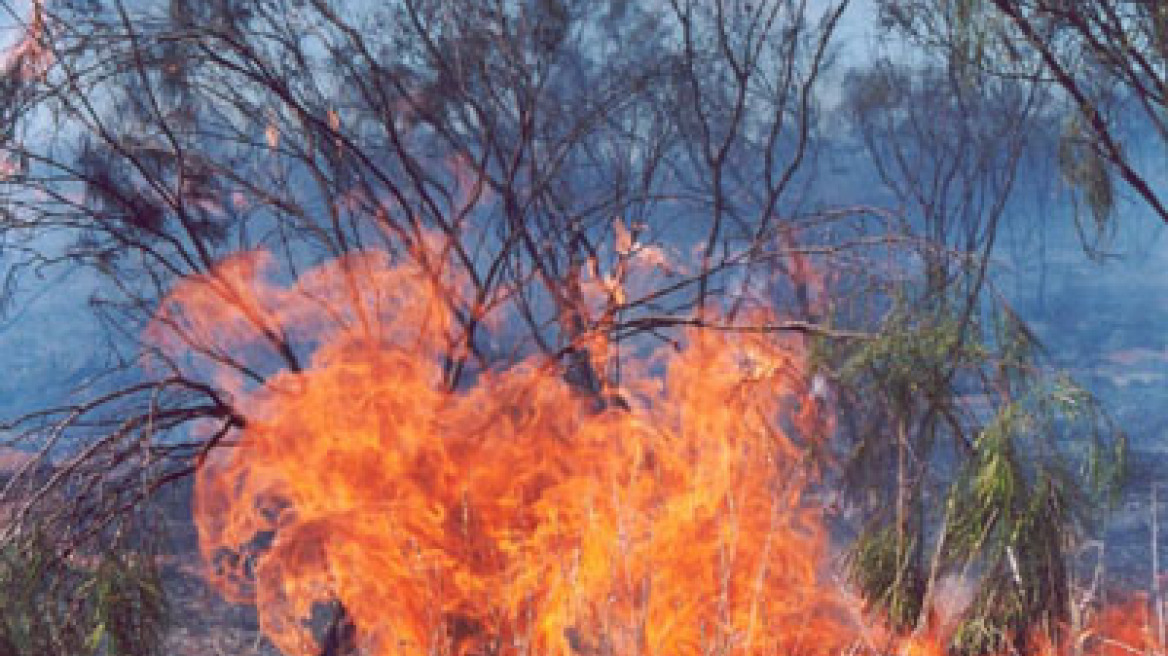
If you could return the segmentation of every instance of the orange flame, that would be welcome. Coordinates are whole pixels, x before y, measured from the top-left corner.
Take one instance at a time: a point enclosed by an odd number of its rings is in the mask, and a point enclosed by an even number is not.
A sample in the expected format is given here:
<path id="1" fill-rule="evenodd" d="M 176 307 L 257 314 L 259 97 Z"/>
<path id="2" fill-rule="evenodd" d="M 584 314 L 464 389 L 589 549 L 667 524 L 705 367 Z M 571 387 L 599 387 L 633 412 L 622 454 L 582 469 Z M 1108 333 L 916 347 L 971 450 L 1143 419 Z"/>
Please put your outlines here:
<path id="1" fill-rule="evenodd" d="M 1146 598 L 1139 594 L 1130 598 L 1105 606 L 1092 620 L 1089 627 L 1076 637 L 1078 652 L 1096 656 L 1131 656 L 1135 654 L 1165 654 L 1164 647 L 1153 628 L 1155 620 L 1151 615 Z"/>
<path id="2" fill-rule="evenodd" d="M 45 76 L 55 60 L 53 53 L 48 44 L 45 4 L 45 0 L 30 0 L 29 16 L 21 28 L 22 33 L 18 41 L 4 51 L 0 58 L 0 67 L 6 72 L 14 74 L 20 79 L 27 81 L 41 79 Z"/>
<path id="3" fill-rule="evenodd" d="M 214 453 L 199 473 L 196 509 L 202 550 L 221 589 L 259 604 L 264 632 L 287 654 L 311 654 L 320 649 L 305 621 L 322 601 L 343 604 L 364 647 L 374 654 L 472 653 L 490 646 L 496 653 L 747 654 L 835 652 L 851 640 L 852 600 L 825 576 L 826 533 L 815 509 L 803 500 L 808 477 L 799 436 L 803 390 L 803 364 L 796 344 L 762 335 L 691 335 L 683 351 L 657 354 L 627 376 L 620 392 L 627 408 L 599 411 L 550 368 L 531 362 L 482 375 L 470 389 L 451 392 L 442 385 L 443 355 L 453 321 L 442 294 L 420 271 L 363 256 L 323 266 L 285 287 L 263 281 L 264 256 L 252 255 L 231 259 L 212 276 L 182 283 L 165 305 L 153 333 L 171 351 L 196 342 L 213 354 L 261 341 L 264 334 L 301 332 L 319 343 L 305 372 L 280 372 L 256 390 L 230 384 L 249 419 L 238 447 Z M 345 272 L 361 269 L 362 297 L 341 299 L 329 290 L 346 289 Z"/>
<path id="4" fill-rule="evenodd" d="M 229 353 L 253 353 L 276 334 L 314 346 L 308 367 L 276 373 L 259 386 L 220 363 L 213 371 L 248 418 L 237 445 L 212 452 L 197 474 L 196 519 L 209 578 L 227 595 L 257 604 L 264 633 L 287 655 L 321 654 L 320 629 L 311 622 L 325 603 L 342 606 L 362 653 L 379 656 L 449 654 L 632 655 L 895 654 L 933 656 L 943 653 L 943 630 L 899 639 L 865 618 L 855 597 L 832 577 L 821 509 L 807 499 L 813 477 L 805 461 L 806 443 L 826 418 L 810 391 L 800 343 L 758 333 L 690 333 L 681 350 L 663 350 L 624 370 L 618 403 L 603 409 L 567 384 L 555 368 L 534 361 L 480 374 L 473 385 L 452 392 L 443 385 L 443 366 L 457 326 L 450 305 L 459 285 L 376 254 L 353 256 L 320 266 L 283 285 L 267 278 L 268 256 L 248 253 L 228 260 L 210 275 L 182 282 L 166 302 L 149 334 L 175 364 L 194 354 L 224 364 Z M 1077 636 L 1075 650 L 1038 645 L 1040 653 L 1114 654 L 1101 632 Z M 1138 639 L 1135 650 L 1151 650 L 1146 633 L 1130 636 L 1121 629 L 1117 640 Z M 1106 627 L 1132 615 L 1120 613 L 1096 623 Z"/>

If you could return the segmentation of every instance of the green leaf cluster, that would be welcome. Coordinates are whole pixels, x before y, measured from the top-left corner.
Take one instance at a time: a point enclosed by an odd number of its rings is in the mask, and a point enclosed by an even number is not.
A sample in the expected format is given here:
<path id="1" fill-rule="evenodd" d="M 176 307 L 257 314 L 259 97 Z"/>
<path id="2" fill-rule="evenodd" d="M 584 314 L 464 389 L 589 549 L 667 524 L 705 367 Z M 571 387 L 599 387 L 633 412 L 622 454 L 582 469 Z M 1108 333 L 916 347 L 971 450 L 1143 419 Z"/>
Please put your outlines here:
<path id="1" fill-rule="evenodd" d="M 48 653 L 66 656 L 159 656 L 162 652 L 164 632 L 167 622 L 167 605 L 158 568 L 149 556 L 113 549 L 91 559 L 96 565 L 83 567 L 67 557 L 42 533 L 15 536 L 0 549 L 0 654 L 7 656 L 41 656 Z"/>
<path id="2" fill-rule="evenodd" d="M 845 429 L 854 444 L 844 462 L 843 486 L 870 519 L 858 532 L 847 561 L 849 577 L 872 607 L 884 613 L 892 625 L 907 632 L 930 620 L 930 590 L 942 576 L 956 574 L 974 583 L 973 599 L 960 618 L 950 646 L 954 653 L 971 656 L 1019 648 L 1038 632 L 1053 634 L 1070 618 L 1070 558 L 1074 545 L 1098 525 L 1121 482 L 1127 441 L 1086 389 L 1042 363 L 1043 349 L 1027 326 L 1006 305 L 964 318 L 941 303 L 930 308 L 923 303 L 901 306 L 876 338 L 862 344 L 817 350 L 818 364 L 844 386 Z"/>
<path id="3" fill-rule="evenodd" d="M 915 541 L 908 541 L 891 526 L 886 526 L 861 533 L 848 555 L 846 563 L 849 576 L 869 604 L 881 609 L 893 627 L 899 630 L 907 631 L 912 629 L 920 616 L 924 593 L 925 579 L 920 567 L 912 556 L 915 551 Z"/>

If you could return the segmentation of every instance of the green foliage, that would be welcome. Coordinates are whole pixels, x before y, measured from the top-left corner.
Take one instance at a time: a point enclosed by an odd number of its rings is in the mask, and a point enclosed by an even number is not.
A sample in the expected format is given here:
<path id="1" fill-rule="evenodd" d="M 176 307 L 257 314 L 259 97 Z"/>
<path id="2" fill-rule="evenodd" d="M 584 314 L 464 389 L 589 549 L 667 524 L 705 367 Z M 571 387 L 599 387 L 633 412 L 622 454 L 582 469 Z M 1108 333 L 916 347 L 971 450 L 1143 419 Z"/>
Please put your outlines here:
<path id="1" fill-rule="evenodd" d="M 974 452 L 950 490 L 947 541 L 942 552 L 943 567 L 967 567 L 974 563 L 984 571 L 978 593 L 955 637 L 953 648 L 960 654 L 982 654 L 1003 650 L 1008 640 L 1021 641 L 1038 626 L 1049 632 L 1069 618 L 1068 556 L 1074 543 L 1106 508 L 1121 479 L 1126 446 L 1123 435 L 1111 429 L 1093 398 L 1063 375 L 1048 383 L 1034 383 L 1028 396 L 1002 406 L 977 439 Z"/>
<path id="2" fill-rule="evenodd" d="M 49 539 L 38 533 L 13 537 L 0 552 L 0 654 L 7 656 L 40 656 L 48 653 L 66 656 L 156 656 L 161 654 L 167 607 L 158 570 L 148 556 L 125 552 L 110 551 L 97 558 L 96 566 L 88 567 L 67 564 Z"/>
<path id="3" fill-rule="evenodd" d="M 837 373 L 838 378 L 851 384 L 859 384 L 876 391 L 896 405 L 896 412 L 911 412 L 922 396 L 939 400 L 937 394 L 950 388 L 951 374 L 955 368 L 984 360 L 986 356 L 984 348 L 966 332 L 970 330 L 954 316 L 943 314 L 923 320 L 906 308 L 895 313 L 875 338 L 859 345 L 846 352 Z"/>
<path id="4" fill-rule="evenodd" d="M 1066 515 L 1070 508 L 1064 495 L 1067 491 L 1046 477 L 1033 489 L 1025 489 L 1031 495 L 1028 502 L 1017 503 L 987 519 L 989 524 L 981 527 L 966 522 L 962 528 L 975 531 L 986 538 L 971 553 L 984 553 L 991 564 L 966 615 L 954 635 L 952 649 L 957 654 L 999 653 L 1012 646 L 1021 648 L 1036 627 L 1050 630 L 1066 619 L 1069 613 L 1067 550 L 1071 542 L 1067 531 L 1073 524 Z M 972 554 L 950 554 L 963 562 Z M 981 516 L 984 507 L 973 512 Z"/>
<path id="5" fill-rule="evenodd" d="M 844 484 L 875 519 L 861 530 L 848 556 L 848 574 L 870 605 L 883 611 L 894 625 L 906 631 L 927 620 L 929 589 L 941 576 L 957 572 L 975 583 L 973 600 L 959 621 L 951 646 L 954 653 L 970 656 L 1016 648 L 1037 631 L 1051 632 L 1069 616 L 1069 552 L 1105 511 L 1121 479 L 1126 443 L 1094 398 L 1066 375 L 1050 371 L 1042 362 L 1043 349 L 1023 322 L 1004 305 L 963 318 L 950 304 L 903 303 L 877 337 L 863 344 L 816 350 L 817 363 L 832 374 L 857 401 L 849 408 L 868 417 L 851 417 L 853 447 L 845 464 Z"/>
<path id="6" fill-rule="evenodd" d="M 63 626 L 67 621 L 59 604 L 51 602 L 57 594 L 56 581 L 51 575 L 52 559 L 45 540 L 38 534 L 25 539 L 11 542 L 0 551 L 0 652 L 16 656 L 37 653 L 75 653 L 79 643 Z"/>
<path id="7" fill-rule="evenodd" d="M 86 583 L 93 589 L 93 628 L 87 641 L 90 648 L 104 648 L 104 652 L 112 656 L 153 656 L 160 653 L 166 622 L 166 603 L 158 570 L 148 558 L 139 556 L 111 556 L 103 559 L 93 576 Z"/>
<path id="8" fill-rule="evenodd" d="M 962 654 L 981 654 L 1003 650 L 1011 636 L 1026 636 L 1035 625 L 1054 627 L 1069 614 L 1066 557 L 1077 524 L 1070 514 L 1073 507 L 1086 507 L 1072 502 L 1074 481 L 1043 469 L 1035 481 L 1029 480 L 1013 443 L 1018 431 L 1029 422 L 1029 416 L 1014 405 L 1005 408 L 978 441 L 976 453 L 952 489 L 947 536 L 951 536 L 942 553 L 945 565 L 960 567 L 975 561 L 987 568 L 976 597 L 954 638 L 954 650 Z"/>
<path id="9" fill-rule="evenodd" d="M 921 612 L 925 580 L 918 563 L 912 556 L 915 550 L 915 540 L 903 539 L 892 525 L 866 530 L 860 535 L 847 557 L 847 566 L 849 577 L 858 588 L 869 605 L 881 611 L 889 619 L 893 626 L 901 630 L 909 630 L 914 626 Z"/>
<path id="10" fill-rule="evenodd" d="M 1084 203 L 1093 221 L 1092 236 L 1097 240 L 1108 235 L 1114 224 L 1113 220 L 1116 203 L 1116 196 L 1109 164 L 1100 153 L 1090 129 L 1087 125 L 1090 118 L 1075 114 L 1067 122 L 1059 141 L 1058 162 L 1060 173 L 1065 181 Z M 1075 218 L 1081 229 L 1080 213 L 1076 211 Z"/>

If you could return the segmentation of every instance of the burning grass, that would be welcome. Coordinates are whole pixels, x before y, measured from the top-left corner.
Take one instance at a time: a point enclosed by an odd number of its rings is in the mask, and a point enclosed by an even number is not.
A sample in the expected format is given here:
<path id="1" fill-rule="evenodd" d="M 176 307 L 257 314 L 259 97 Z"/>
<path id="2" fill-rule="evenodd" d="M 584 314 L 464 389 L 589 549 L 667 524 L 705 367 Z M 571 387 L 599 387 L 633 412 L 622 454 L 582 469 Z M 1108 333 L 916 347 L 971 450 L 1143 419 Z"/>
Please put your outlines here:
<path id="1" fill-rule="evenodd" d="M 837 577 L 822 509 L 807 494 L 817 484 L 807 451 L 827 429 L 831 416 L 810 389 L 800 341 L 762 332 L 691 332 L 682 343 L 625 364 L 619 385 L 598 396 L 568 384 L 559 370 L 536 360 L 478 373 L 473 383 L 452 391 L 444 385 L 444 370 L 457 329 L 450 303 L 456 284 L 372 254 L 326 264 L 285 285 L 267 279 L 262 255 L 233 259 L 213 275 L 180 284 L 158 318 L 156 340 L 173 354 L 206 366 L 216 354 L 261 349 L 266 334 L 289 334 L 312 346 L 311 363 L 301 371 L 284 370 L 256 387 L 228 368 L 215 372 L 247 417 L 236 445 L 213 451 L 197 480 L 196 519 L 208 576 L 225 595 L 257 604 L 264 633 L 287 655 L 317 655 L 339 641 L 370 655 L 472 654 L 615 655 L 942 653 L 951 622 L 927 621 L 915 635 L 894 636 Z M 1120 641 L 1141 652 L 1156 647 L 1147 634 L 1129 635 L 1130 606 L 1098 615 L 1106 630 L 1062 631 L 1059 647 L 1041 638 L 1028 642 L 1038 652 L 1111 654 Z M 334 622 L 322 628 L 322 611 L 331 608 Z"/>

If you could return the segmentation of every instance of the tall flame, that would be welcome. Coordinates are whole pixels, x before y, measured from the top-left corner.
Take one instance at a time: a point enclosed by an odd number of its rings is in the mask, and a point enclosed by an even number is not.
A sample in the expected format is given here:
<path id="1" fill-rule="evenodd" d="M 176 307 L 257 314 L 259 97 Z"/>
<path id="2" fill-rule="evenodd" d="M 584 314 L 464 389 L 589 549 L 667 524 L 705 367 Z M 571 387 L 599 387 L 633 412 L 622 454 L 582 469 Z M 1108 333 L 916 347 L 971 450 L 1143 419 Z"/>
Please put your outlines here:
<path id="1" fill-rule="evenodd" d="M 342 607 L 360 652 L 379 656 L 457 654 L 668 656 L 867 653 L 940 654 L 944 635 L 896 639 L 866 623 L 855 599 L 830 574 L 827 533 L 818 507 L 807 500 L 812 477 L 804 454 L 824 417 L 806 385 L 806 366 L 798 342 L 758 333 L 690 333 L 681 348 L 654 352 L 623 371 L 618 403 L 600 404 L 571 387 L 555 369 L 535 360 L 478 375 L 473 384 L 451 391 L 443 383 L 444 365 L 457 329 L 450 306 L 458 285 L 374 254 L 344 258 L 281 284 L 266 276 L 267 256 L 252 253 L 228 260 L 215 273 L 180 283 L 157 317 L 152 338 L 176 360 L 225 362 L 224 354 L 256 352 L 274 334 L 313 346 L 309 364 L 250 385 L 224 365 L 212 368 L 248 419 L 237 444 L 211 452 L 197 478 L 196 519 L 209 577 L 225 594 L 257 604 L 264 633 L 288 656 L 322 653 L 321 609 Z"/>
<path id="2" fill-rule="evenodd" d="M 255 390 L 234 386 L 249 423 L 237 446 L 214 453 L 198 477 L 196 510 L 202 550 L 221 589 L 258 603 L 265 633 L 287 654 L 313 654 L 321 648 L 306 620 L 326 601 L 343 605 L 364 647 L 374 654 L 499 653 L 580 654 L 829 653 L 845 645 L 851 602 L 825 576 L 826 533 L 813 507 L 803 502 L 808 475 L 798 432 L 809 433 L 815 415 L 804 400 L 802 356 L 795 344 L 764 335 L 692 334 L 683 349 L 657 353 L 624 375 L 620 408 L 599 409 L 552 369 L 534 361 L 481 374 L 472 386 L 455 392 L 444 388 L 442 373 L 452 318 L 446 296 L 419 270 L 360 256 L 322 266 L 287 287 L 265 281 L 262 255 L 234 258 L 212 276 L 180 284 L 160 315 L 158 334 L 182 335 L 182 343 L 204 343 L 208 352 L 261 342 L 264 332 L 299 333 L 318 344 L 305 371 L 277 373 Z M 363 292 L 343 300 L 328 290 L 342 290 L 358 268 Z"/>

